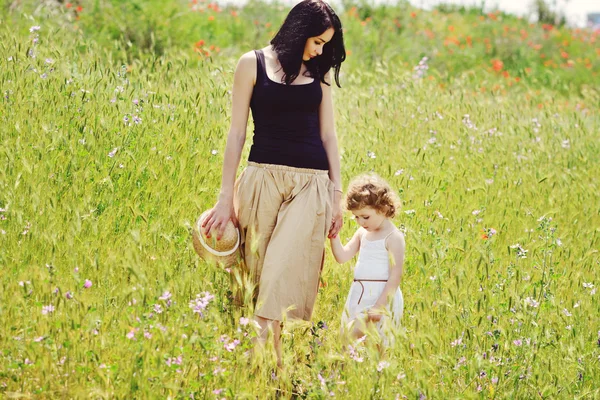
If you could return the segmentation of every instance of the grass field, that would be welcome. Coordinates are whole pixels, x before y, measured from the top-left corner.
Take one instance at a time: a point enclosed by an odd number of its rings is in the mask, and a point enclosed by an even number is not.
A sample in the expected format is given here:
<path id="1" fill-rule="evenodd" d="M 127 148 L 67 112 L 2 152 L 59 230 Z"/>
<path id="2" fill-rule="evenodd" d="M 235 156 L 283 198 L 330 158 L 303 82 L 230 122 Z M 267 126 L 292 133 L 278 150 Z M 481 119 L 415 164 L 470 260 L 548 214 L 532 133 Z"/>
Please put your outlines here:
<path id="1" fill-rule="evenodd" d="M 407 255 L 402 285 L 405 301 L 403 327 L 384 361 L 370 347 L 342 347 L 338 339 L 339 320 L 352 278 L 351 263 L 337 266 L 328 251 L 313 324 L 287 323 L 283 334 L 286 375 L 272 378 L 273 357 L 261 369 L 249 371 L 247 356 L 253 334 L 247 311 L 232 308 L 227 299 L 229 274 L 201 261 L 192 250 L 191 225 L 201 212 L 214 204 L 219 188 L 222 158 L 230 116 L 230 92 L 236 59 L 247 50 L 264 46 L 288 10 L 252 1 L 246 9 L 229 9 L 201 2 L 99 1 L 61 4 L 24 1 L 11 9 L 6 1 L 0 17 L 0 362 L 0 398 L 268 398 L 280 393 L 306 398 L 390 399 L 505 398 L 600 398 L 600 274 L 600 201 L 599 34 L 527 23 L 499 13 L 482 14 L 475 10 L 425 12 L 405 7 L 348 7 L 340 12 L 350 56 L 342 68 L 342 88 L 334 91 L 344 184 L 361 172 L 376 171 L 397 189 L 404 206 L 394 222 L 406 232 Z M 357 227 L 347 214 L 341 239 L 349 238 Z"/>

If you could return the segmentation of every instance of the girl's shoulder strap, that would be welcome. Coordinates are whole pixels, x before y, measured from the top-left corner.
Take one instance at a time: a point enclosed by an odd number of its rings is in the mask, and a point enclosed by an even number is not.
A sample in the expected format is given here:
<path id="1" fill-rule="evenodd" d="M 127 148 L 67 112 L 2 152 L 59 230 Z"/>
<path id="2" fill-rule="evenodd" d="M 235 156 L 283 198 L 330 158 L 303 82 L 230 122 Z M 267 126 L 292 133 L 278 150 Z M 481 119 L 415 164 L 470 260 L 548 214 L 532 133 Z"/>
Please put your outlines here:
<path id="1" fill-rule="evenodd" d="M 396 228 L 395 226 L 394 229 L 390 232 L 384 237 L 384 244 L 387 250 L 388 246 L 387 243 L 390 236 L 395 233 L 401 231 Z"/>

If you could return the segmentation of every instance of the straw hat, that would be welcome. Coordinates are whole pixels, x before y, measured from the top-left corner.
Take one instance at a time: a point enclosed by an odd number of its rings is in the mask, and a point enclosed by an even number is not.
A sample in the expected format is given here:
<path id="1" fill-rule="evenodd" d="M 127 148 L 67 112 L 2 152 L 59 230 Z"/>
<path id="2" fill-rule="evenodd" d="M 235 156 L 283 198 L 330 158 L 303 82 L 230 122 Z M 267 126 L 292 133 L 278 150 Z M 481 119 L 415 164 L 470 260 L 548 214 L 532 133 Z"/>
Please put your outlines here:
<path id="1" fill-rule="evenodd" d="M 238 263 L 240 258 L 239 243 L 240 245 L 240 235 L 239 231 L 230 220 L 227 224 L 221 239 L 217 241 L 216 234 L 212 235 L 211 238 L 207 238 L 202 229 L 202 223 L 208 212 L 208 209 L 199 217 L 192 230 L 193 245 L 196 252 L 204 261 L 215 262 L 225 267 L 230 267 Z"/>

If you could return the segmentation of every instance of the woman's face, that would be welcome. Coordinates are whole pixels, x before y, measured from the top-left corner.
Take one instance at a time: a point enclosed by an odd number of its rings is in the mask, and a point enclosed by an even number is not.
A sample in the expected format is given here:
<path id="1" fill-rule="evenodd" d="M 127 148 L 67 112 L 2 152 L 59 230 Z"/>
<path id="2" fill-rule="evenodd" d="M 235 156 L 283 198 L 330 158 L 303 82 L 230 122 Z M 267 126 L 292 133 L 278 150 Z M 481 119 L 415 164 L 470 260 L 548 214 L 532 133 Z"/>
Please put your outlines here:
<path id="1" fill-rule="evenodd" d="M 322 54 L 324 45 L 331 40 L 335 33 L 334 29 L 331 27 L 320 35 L 313 37 L 308 38 L 305 45 L 303 56 L 303 61 L 307 61 Z"/>

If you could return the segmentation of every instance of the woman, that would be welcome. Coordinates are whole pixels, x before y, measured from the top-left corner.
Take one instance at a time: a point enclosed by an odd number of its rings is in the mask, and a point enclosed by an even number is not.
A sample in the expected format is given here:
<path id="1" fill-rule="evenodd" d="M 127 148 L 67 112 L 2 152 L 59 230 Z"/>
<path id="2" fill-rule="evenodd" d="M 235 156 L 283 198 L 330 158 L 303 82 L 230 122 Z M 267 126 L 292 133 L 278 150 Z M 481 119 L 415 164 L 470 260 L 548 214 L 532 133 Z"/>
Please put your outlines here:
<path id="1" fill-rule="evenodd" d="M 340 161 L 334 124 L 330 69 L 334 71 L 335 82 L 339 86 L 339 70 L 345 56 L 341 22 L 331 7 L 322 0 L 304 0 L 292 9 L 268 47 L 243 54 L 236 67 L 232 95 L 232 119 L 225 152 L 220 194 L 217 202 L 206 218 L 203 227 L 207 235 L 216 234 L 220 238 L 228 221 L 232 220 L 240 229 L 243 238 L 242 251 L 246 268 L 245 274 L 255 287 L 255 319 L 261 327 L 259 341 L 265 343 L 269 329 L 273 330 L 278 363 L 281 368 L 281 322 L 286 318 L 310 320 L 318 288 L 319 278 L 323 263 L 325 236 L 336 236 L 342 225 Z M 250 109 L 253 115 L 255 130 L 247 167 L 233 186 L 246 136 L 246 126 Z"/>

